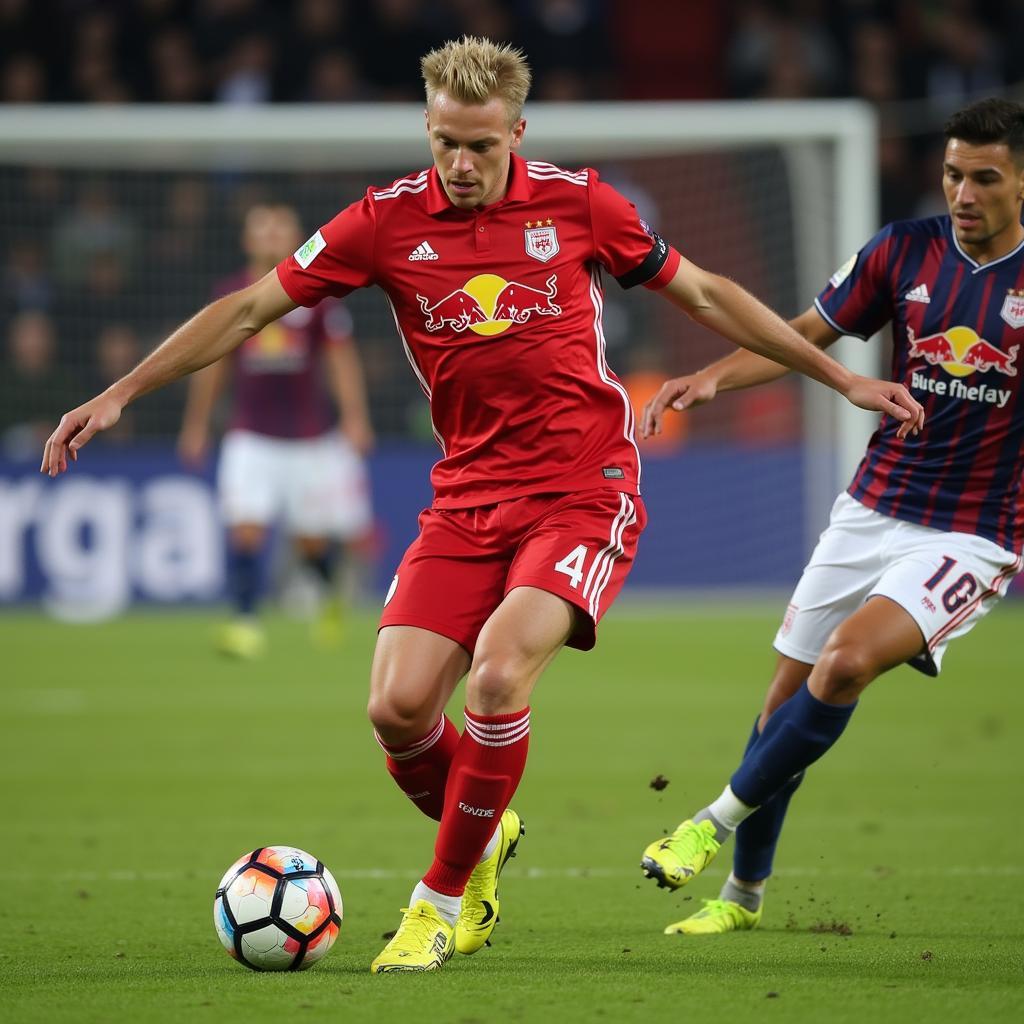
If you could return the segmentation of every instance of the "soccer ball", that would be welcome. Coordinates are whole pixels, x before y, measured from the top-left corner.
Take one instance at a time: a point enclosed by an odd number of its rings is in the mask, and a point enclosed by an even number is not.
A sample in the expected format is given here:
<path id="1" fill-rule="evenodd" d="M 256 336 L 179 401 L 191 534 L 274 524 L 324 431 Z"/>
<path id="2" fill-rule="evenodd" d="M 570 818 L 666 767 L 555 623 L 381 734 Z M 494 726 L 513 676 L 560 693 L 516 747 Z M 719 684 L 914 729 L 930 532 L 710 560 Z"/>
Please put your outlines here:
<path id="1" fill-rule="evenodd" d="M 310 967 L 324 956 L 334 944 L 340 928 L 343 909 L 341 895 L 335 879 L 323 863 L 304 851 L 290 846 L 261 847 L 237 860 L 224 875 L 216 891 L 214 906 L 214 922 L 217 935 L 228 953 L 245 966 L 258 971 L 300 970 Z"/>

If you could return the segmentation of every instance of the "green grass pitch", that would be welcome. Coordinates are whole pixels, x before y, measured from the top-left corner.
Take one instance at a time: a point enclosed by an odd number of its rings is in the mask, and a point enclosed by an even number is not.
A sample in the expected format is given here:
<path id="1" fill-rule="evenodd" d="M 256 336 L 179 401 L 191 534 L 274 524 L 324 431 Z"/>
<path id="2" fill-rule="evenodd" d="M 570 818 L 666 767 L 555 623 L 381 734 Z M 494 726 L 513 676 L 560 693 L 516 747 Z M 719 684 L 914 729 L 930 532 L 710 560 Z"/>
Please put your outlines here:
<path id="1" fill-rule="evenodd" d="M 608 616 L 596 653 L 562 653 L 535 693 L 530 762 L 516 801 L 528 833 L 504 877 L 502 915 L 493 946 L 431 975 L 373 977 L 367 970 L 431 854 L 433 824 L 419 818 L 387 777 L 363 713 L 375 621 L 354 618 L 342 648 L 330 654 L 310 648 L 302 624 L 274 618 L 269 657 L 254 666 L 217 661 L 209 648 L 212 615 L 139 615 L 101 626 L 65 626 L 25 614 L 0 617 L 0 873 L 0 1016 L 6 1022 L 448 1021 L 452 1022 L 569 1021 L 881 1022 L 1024 1020 L 1024 829 L 1021 824 L 1024 710 L 1024 604 L 1008 602 L 950 651 L 938 682 L 903 668 L 873 685 L 840 745 L 813 770 L 794 802 L 760 931 L 701 940 L 663 936 L 662 929 L 717 893 L 729 854 L 687 889 L 671 895 L 643 879 L 637 867 L 642 847 L 719 792 L 738 758 L 773 663 L 770 642 L 781 607 L 623 606 Z M 245 971 L 222 952 L 212 926 L 212 892 L 225 867 L 254 845 L 295 844 L 320 856 L 337 875 L 345 900 L 345 921 L 335 950 L 309 973 L 261 975 Z M 670 783 L 659 793 L 648 784 L 661 773 Z"/>

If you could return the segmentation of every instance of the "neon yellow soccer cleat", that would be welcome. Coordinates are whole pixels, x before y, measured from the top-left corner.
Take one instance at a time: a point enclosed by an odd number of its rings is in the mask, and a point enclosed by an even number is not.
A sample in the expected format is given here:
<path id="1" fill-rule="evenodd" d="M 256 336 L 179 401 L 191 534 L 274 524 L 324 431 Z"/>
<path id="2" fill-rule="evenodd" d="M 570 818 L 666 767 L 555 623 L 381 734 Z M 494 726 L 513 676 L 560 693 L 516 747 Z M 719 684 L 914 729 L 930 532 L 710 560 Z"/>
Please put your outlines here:
<path id="1" fill-rule="evenodd" d="M 242 660 L 252 660 L 260 657 L 265 653 L 266 645 L 265 635 L 259 626 L 251 622 L 240 619 L 226 624 L 219 629 L 216 640 L 216 649 L 222 654 Z"/>
<path id="2" fill-rule="evenodd" d="M 687 918 L 663 929 L 665 934 L 704 935 L 719 934 L 736 930 L 750 930 L 756 928 L 762 917 L 763 905 L 755 912 L 751 912 L 736 902 L 719 899 L 706 899 L 703 908 Z"/>
<path id="3" fill-rule="evenodd" d="M 396 933 L 371 965 L 371 973 L 383 973 L 407 971 L 421 972 L 440 969 L 454 952 L 454 928 L 445 921 L 430 902 L 420 899 L 411 908 L 403 908 L 403 919 Z"/>
<path id="4" fill-rule="evenodd" d="M 498 919 L 499 903 L 497 888 L 498 880 L 505 863 L 514 856 L 519 841 L 526 831 L 517 813 L 507 808 L 500 818 L 500 837 L 493 854 L 475 867 L 464 892 L 461 912 L 455 928 L 456 949 L 460 953 L 468 955 L 475 953 L 487 943 Z"/>
<path id="5" fill-rule="evenodd" d="M 344 636 L 344 622 L 343 607 L 339 598 L 329 597 L 323 601 L 314 620 L 310 623 L 310 634 L 314 645 L 322 649 L 330 650 L 340 646 Z"/>
<path id="6" fill-rule="evenodd" d="M 715 827 L 709 819 L 696 824 L 688 819 L 680 824 L 670 836 L 650 844 L 643 853 L 641 866 L 647 878 L 656 878 L 659 887 L 667 887 L 674 890 L 685 885 L 707 867 L 715 857 L 721 845 L 715 838 Z"/>

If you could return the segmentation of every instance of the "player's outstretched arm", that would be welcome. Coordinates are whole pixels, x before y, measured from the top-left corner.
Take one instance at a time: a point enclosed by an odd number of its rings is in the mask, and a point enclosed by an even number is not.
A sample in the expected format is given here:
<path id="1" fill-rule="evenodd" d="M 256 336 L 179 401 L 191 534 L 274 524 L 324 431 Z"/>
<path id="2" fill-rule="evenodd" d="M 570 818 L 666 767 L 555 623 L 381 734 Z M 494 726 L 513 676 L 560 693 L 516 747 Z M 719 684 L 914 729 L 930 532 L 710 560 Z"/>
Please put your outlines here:
<path id="1" fill-rule="evenodd" d="M 663 419 L 667 410 L 682 411 L 704 404 L 714 399 L 719 392 L 755 387 L 778 379 L 790 372 L 788 367 L 746 349 L 739 349 L 694 373 L 667 380 L 659 391 L 645 405 L 641 419 L 642 436 L 647 437 L 661 432 Z M 840 336 L 813 306 L 788 323 L 802 336 L 818 348 L 824 349 L 836 341 Z"/>
<path id="2" fill-rule="evenodd" d="M 247 288 L 224 297 L 208 305 L 179 328 L 123 378 L 89 401 L 65 414 L 45 445 L 40 471 L 54 477 L 67 469 L 68 459 L 76 461 L 78 452 L 95 434 L 116 424 L 124 407 L 135 399 L 219 359 L 270 322 L 296 307 L 281 285 L 274 270 L 263 278 Z"/>
<path id="3" fill-rule="evenodd" d="M 887 413 L 900 421 L 898 436 L 903 437 L 920 429 L 924 421 L 923 409 L 902 385 L 860 376 L 845 368 L 799 334 L 777 315 L 732 281 L 705 271 L 683 258 L 674 277 L 661 292 L 698 322 L 740 346 L 830 386 L 860 408 Z"/>

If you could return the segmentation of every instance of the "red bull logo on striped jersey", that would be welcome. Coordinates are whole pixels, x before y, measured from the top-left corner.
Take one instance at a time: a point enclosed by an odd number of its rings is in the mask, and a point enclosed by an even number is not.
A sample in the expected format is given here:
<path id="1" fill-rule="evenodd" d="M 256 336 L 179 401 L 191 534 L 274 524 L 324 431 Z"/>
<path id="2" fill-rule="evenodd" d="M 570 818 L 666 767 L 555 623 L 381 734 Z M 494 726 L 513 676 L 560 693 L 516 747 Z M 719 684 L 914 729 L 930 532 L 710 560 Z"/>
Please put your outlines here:
<path id="1" fill-rule="evenodd" d="M 1012 345 L 1005 351 L 982 338 L 969 327 L 956 326 L 939 333 L 918 339 L 912 328 L 908 328 L 909 354 L 910 359 L 923 359 L 926 364 L 940 367 L 953 379 L 935 378 L 917 370 L 912 371 L 911 386 L 919 390 L 996 405 L 1002 409 L 1011 396 L 1013 388 L 1000 388 L 984 383 L 967 385 L 961 379 L 975 373 L 987 374 L 992 371 L 1010 377 L 1017 377 L 1016 363 L 1019 345 Z"/>

